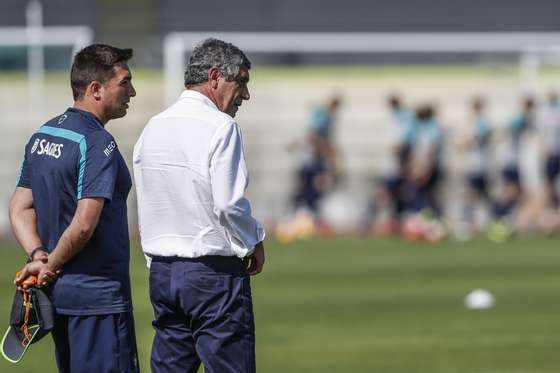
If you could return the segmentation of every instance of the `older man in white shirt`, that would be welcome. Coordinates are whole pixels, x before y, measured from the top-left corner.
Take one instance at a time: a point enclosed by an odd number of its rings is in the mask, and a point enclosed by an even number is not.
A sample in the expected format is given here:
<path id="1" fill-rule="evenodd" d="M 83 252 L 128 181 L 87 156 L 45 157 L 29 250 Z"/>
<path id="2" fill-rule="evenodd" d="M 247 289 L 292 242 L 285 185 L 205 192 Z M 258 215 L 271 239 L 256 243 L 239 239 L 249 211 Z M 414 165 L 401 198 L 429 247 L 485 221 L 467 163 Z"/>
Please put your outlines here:
<path id="1" fill-rule="evenodd" d="M 264 229 L 252 215 L 250 203 L 244 196 L 249 178 L 244 156 L 240 128 L 233 118 L 242 102 L 250 98 L 248 88 L 250 62 L 243 52 L 233 45 L 216 39 L 207 39 L 198 44 L 191 55 L 185 74 L 185 90 L 173 105 L 149 121 L 134 148 L 134 170 L 138 202 L 141 243 L 150 265 L 150 296 L 155 316 L 153 324 L 156 332 L 152 347 L 151 366 L 153 372 L 197 372 L 202 361 L 206 373 L 255 372 L 255 348 L 254 323 L 249 276 L 261 272 L 264 262 Z"/>

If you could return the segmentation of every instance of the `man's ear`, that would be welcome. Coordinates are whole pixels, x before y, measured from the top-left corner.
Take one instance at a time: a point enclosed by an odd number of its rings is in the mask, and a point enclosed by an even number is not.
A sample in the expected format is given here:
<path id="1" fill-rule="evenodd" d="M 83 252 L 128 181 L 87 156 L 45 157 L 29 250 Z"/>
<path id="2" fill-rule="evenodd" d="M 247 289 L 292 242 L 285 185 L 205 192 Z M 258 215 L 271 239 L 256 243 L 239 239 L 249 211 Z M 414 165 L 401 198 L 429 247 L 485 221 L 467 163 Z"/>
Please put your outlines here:
<path id="1" fill-rule="evenodd" d="M 86 90 L 86 96 L 90 96 L 97 100 L 97 101 L 101 99 L 101 94 L 102 84 L 98 81 L 93 81 L 91 82 L 90 82 Z"/>
<path id="2" fill-rule="evenodd" d="M 208 82 L 209 82 L 212 89 L 216 89 L 218 86 L 218 81 L 222 74 L 219 68 L 214 66 L 209 69 L 208 74 Z"/>

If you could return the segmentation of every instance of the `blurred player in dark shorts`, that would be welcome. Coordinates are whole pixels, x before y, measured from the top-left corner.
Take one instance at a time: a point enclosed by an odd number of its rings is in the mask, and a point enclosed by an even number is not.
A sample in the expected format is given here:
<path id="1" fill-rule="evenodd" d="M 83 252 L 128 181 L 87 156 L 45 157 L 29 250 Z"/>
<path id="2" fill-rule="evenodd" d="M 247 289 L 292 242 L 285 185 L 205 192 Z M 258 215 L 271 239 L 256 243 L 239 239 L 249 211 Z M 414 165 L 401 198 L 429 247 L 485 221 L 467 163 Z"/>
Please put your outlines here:
<path id="1" fill-rule="evenodd" d="M 521 111 L 508 124 L 506 131 L 507 150 L 506 161 L 501 173 L 502 181 L 502 187 L 494 203 L 494 214 L 497 219 L 501 219 L 511 216 L 519 206 L 522 200 L 524 192 L 519 168 L 520 166 L 520 157 L 522 141 L 528 130 L 534 126 L 535 116 L 535 103 L 533 97 L 525 97 L 521 104 Z"/>
<path id="2" fill-rule="evenodd" d="M 466 177 L 467 189 L 466 200 L 464 206 L 464 217 L 466 222 L 475 226 L 474 228 L 479 229 L 484 228 L 475 221 L 475 209 L 481 204 L 491 205 L 491 198 L 489 186 L 490 144 L 492 133 L 490 124 L 484 113 L 485 103 L 481 97 L 476 97 L 472 102 L 472 128 L 469 129 L 470 134 L 467 145 L 467 160 L 468 168 Z"/>

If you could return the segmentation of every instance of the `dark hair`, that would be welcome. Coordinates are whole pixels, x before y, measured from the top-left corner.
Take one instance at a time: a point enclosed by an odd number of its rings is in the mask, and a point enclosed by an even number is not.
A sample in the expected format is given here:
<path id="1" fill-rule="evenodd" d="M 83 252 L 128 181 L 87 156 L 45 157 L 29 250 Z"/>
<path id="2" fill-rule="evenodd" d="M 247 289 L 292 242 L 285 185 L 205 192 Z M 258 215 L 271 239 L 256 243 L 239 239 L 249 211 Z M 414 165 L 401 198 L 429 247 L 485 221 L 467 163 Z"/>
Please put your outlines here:
<path id="1" fill-rule="evenodd" d="M 529 111 L 533 110 L 533 109 L 535 105 L 535 101 L 533 97 L 531 96 L 526 96 L 523 101 L 523 105 L 524 109 Z"/>
<path id="2" fill-rule="evenodd" d="M 208 38 L 199 43 L 194 49 L 190 57 L 185 73 L 185 87 L 196 85 L 208 81 L 208 73 L 209 69 L 215 66 L 219 68 L 224 75 L 227 81 L 232 81 L 237 77 L 241 66 L 251 69 L 251 63 L 245 54 L 237 47 L 230 43 L 218 39 Z"/>
<path id="3" fill-rule="evenodd" d="M 434 107 L 428 104 L 427 104 L 419 106 L 416 110 L 416 116 L 418 120 L 422 121 L 431 120 L 435 114 L 435 110 Z"/>
<path id="4" fill-rule="evenodd" d="M 75 55 L 71 70 L 71 86 L 74 100 L 78 100 L 83 98 L 87 87 L 92 81 L 97 81 L 104 83 L 114 76 L 114 66 L 120 63 L 126 62 L 132 57 L 133 53 L 132 49 L 122 49 L 102 44 L 93 44 L 84 48 Z"/>
<path id="5" fill-rule="evenodd" d="M 401 107 L 401 100 L 399 96 L 395 94 L 393 94 L 388 97 L 388 103 L 392 110 L 399 110 Z"/>

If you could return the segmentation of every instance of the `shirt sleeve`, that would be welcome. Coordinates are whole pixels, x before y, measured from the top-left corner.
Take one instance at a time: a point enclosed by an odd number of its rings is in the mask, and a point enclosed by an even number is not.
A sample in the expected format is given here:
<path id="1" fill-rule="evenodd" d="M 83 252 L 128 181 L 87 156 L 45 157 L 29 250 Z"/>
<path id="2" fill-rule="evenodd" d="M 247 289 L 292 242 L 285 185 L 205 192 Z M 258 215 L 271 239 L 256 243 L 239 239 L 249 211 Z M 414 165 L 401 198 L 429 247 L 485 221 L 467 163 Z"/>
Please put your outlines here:
<path id="1" fill-rule="evenodd" d="M 29 143 L 25 146 L 24 157 L 24 158 L 21 164 L 16 185 L 18 187 L 22 187 L 26 188 L 31 189 L 31 178 L 28 157 Z"/>
<path id="2" fill-rule="evenodd" d="M 248 254 L 252 252 L 256 244 L 264 239 L 265 233 L 261 224 L 253 217 L 250 202 L 243 196 L 249 181 L 249 177 L 244 156 L 241 135 L 239 127 L 236 123 L 229 123 L 219 128 L 216 134 L 210 164 L 210 173 L 212 193 L 214 204 L 214 212 L 219 216 L 220 222 L 227 229 L 235 243 L 248 250 Z"/>
<path id="3" fill-rule="evenodd" d="M 97 131 L 88 135 L 85 139 L 85 144 L 80 144 L 81 154 L 79 163 L 78 190 L 78 199 L 90 197 L 100 197 L 111 200 L 113 195 L 118 172 L 118 161 L 117 157 L 118 151 L 116 143 L 112 136 L 108 133 L 104 131 Z"/>

